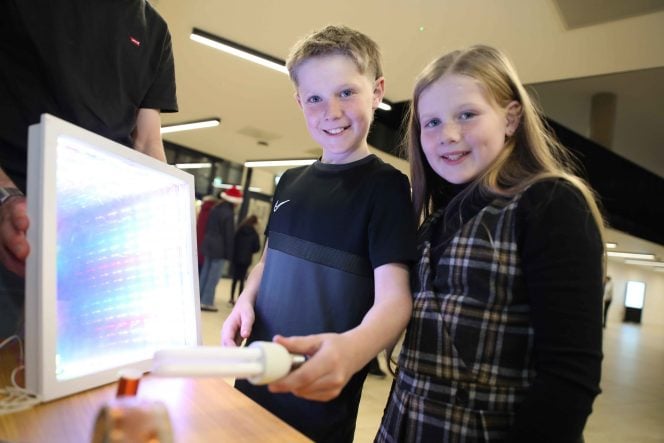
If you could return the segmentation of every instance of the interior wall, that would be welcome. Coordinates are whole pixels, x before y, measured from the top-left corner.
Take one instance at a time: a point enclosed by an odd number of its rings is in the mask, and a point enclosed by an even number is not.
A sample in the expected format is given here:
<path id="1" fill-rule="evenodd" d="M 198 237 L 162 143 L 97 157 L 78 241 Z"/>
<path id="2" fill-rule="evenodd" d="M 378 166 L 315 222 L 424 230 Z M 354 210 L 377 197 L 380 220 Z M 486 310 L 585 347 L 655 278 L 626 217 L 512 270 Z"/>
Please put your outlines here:
<path id="1" fill-rule="evenodd" d="M 273 173 L 267 169 L 259 168 L 252 168 L 251 187 L 260 188 L 260 192 L 267 195 L 273 195 L 275 188 L 275 177 Z M 246 176 L 246 167 L 245 169 L 245 178 Z M 243 185 L 245 179 L 243 177 Z"/>
<path id="2" fill-rule="evenodd" d="M 642 315 L 642 324 L 664 326 L 664 272 L 655 271 L 650 268 L 643 266 L 628 265 L 615 262 L 609 261 L 607 269 L 607 273 L 612 277 L 614 289 L 613 298 L 609 311 L 607 322 L 610 323 L 623 321 L 624 309 L 624 302 L 626 282 L 630 280 L 643 281 L 646 285 L 646 289 L 645 302 Z"/>
<path id="3" fill-rule="evenodd" d="M 549 83 L 530 86 L 529 90 L 542 109 L 543 113 L 548 117 L 578 134 L 588 138 L 590 134 L 590 126 L 591 96 L 584 96 L 571 92 L 565 94 L 556 89 L 556 83 Z"/>

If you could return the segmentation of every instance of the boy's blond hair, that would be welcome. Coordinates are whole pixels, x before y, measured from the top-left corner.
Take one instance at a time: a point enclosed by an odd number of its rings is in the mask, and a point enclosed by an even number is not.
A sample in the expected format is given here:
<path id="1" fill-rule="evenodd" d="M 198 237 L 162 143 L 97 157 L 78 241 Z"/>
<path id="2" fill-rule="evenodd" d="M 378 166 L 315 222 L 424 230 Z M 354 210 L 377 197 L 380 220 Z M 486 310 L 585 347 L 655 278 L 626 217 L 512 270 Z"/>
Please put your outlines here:
<path id="1" fill-rule="evenodd" d="M 378 45 L 370 38 L 364 34 L 342 25 L 329 25 L 322 29 L 315 31 L 297 42 L 292 48 L 286 62 L 290 77 L 296 86 L 298 85 L 297 70 L 302 63 L 310 58 L 331 55 L 344 55 L 353 61 L 361 74 L 366 75 L 375 80 L 383 76 L 381 55 Z"/>

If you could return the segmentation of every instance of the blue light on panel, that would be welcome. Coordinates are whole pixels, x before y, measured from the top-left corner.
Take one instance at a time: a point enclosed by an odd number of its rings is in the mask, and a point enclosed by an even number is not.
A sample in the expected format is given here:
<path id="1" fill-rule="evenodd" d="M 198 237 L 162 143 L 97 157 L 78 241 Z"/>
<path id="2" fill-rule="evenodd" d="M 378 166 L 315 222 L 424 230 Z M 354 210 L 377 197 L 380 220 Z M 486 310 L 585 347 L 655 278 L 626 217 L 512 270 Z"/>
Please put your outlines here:
<path id="1" fill-rule="evenodd" d="M 56 179 L 57 190 L 57 378 L 64 380 L 151 357 L 155 350 L 165 346 L 193 344 L 197 337 L 191 336 L 191 319 L 187 316 L 195 297 L 191 284 L 192 266 L 191 221 L 187 186 L 175 178 L 138 164 L 94 149 L 72 138 L 63 136 L 58 138 Z"/>

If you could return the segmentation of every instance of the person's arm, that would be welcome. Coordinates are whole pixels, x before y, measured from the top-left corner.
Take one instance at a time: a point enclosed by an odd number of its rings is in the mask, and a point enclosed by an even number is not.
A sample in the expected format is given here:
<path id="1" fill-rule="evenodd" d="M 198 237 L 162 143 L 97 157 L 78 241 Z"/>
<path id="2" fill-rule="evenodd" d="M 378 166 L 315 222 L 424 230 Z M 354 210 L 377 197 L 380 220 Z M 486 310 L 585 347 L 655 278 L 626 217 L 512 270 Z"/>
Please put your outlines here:
<path id="1" fill-rule="evenodd" d="M 341 334 L 328 333 L 297 337 L 288 337 L 276 336 L 274 340 L 283 345 L 292 353 L 310 356 L 308 362 L 287 376 L 269 385 L 269 390 L 274 393 L 290 392 L 303 398 L 320 401 L 326 401 L 337 397 L 350 378 L 380 352 L 395 342 L 408 323 L 412 308 L 412 299 L 409 286 L 409 272 L 405 264 L 389 263 L 374 269 L 375 289 L 375 302 L 358 326 Z"/>
<path id="2" fill-rule="evenodd" d="M 221 344 L 224 346 L 239 346 L 243 340 L 249 337 L 255 320 L 255 313 L 254 308 L 263 272 L 266 257 L 268 249 L 268 242 L 266 239 L 264 250 L 260 260 L 253 268 L 248 277 L 243 290 L 236 302 L 232 311 L 224 322 L 221 331 Z"/>
<path id="3" fill-rule="evenodd" d="M 603 247 L 598 229 L 581 194 L 569 185 L 558 181 L 533 185 L 524 195 L 518 211 L 525 212 L 518 225 L 523 273 L 530 304 L 534 335 L 533 361 L 536 369 L 536 376 L 526 397 L 518 409 L 509 442 L 575 442 L 580 436 L 599 388 L 602 355 L 601 346 L 602 324 L 602 259 Z"/>
<path id="4" fill-rule="evenodd" d="M 26 200 L 24 196 L 14 196 L 7 199 L 0 207 L 0 262 L 8 269 L 18 275 L 25 276 L 25 261 L 29 253 L 30 249 L 27 239 L 27 230 L 29 226 L 29 222 L 27 211 Z M 15 188 L 16 186 L 10 178 L 4 172 L 0 167 L 0 186 L 7 188 Z"/>
<path id="5" fill-rule="evenodd" d="M 136 126 L 132 134 L 134 144 L 134 148 L 138 151 L 157 159 L 165 162 L 166 158 L 160 130 L 161 126 L 160 113 L 157 109 L 140 108 L 137 114 Z"/>

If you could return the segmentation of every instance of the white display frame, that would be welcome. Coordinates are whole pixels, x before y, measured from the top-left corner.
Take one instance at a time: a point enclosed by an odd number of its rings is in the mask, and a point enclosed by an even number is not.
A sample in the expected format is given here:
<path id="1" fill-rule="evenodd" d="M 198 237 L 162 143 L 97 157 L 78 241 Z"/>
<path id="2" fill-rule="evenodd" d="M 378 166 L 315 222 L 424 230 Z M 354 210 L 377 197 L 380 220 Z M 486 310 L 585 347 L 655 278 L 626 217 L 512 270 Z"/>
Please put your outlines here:
<path id="1" fill-rule="evenodd" d="M 57 208 L 56 172 L 57 150 L 60 137 L 66 137 L 96 150 L 110 159 L 116 159 L 138 169 L 143 167 L 174 179 L 184 187 L 177 187 L 178 199 L 176 209 L 183 209 L 183 225 L 190 225 L 181 236 L 186 252 L 182 255 L 183 269 L 180 278 L 194 300 L 182 295 L 184 326 L 186 347 L 201 345 L 201 337 L 195 220 L 194 179 L 192 175 L 153 158 L 50 115 L 42 114 L 40 123 L 29 127 L 27 201 L 30 224 L 28 235 L 31 251 L 26 263 L 26 287 L 25 320 L 26 353 L 25 358 L 26 387 L 40 396 L 40 400 L 47 401 L 116 381 L 119 369 L 132 368 L 147 372 L 152 366 L 152 357 L 101 370 L 94 373 L 64 380 L 56 377 L 57 321 L 57 266 L 56 262 Z"/>

